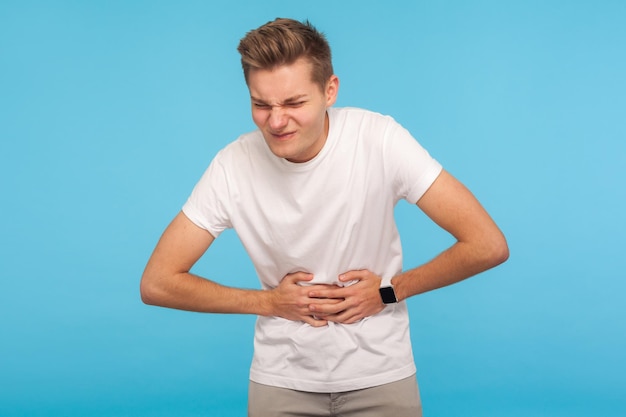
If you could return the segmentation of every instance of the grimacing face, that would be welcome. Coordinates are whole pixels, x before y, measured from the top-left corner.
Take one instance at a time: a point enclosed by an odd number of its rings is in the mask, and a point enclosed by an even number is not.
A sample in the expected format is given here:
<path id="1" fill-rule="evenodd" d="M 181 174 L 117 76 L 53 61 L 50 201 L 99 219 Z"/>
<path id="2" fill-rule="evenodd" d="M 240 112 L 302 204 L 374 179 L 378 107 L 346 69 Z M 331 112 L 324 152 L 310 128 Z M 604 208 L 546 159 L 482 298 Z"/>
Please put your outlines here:
<path id="1" fill-rule="evenodd" d="M 248 86 L 251 97 L 252 115 L 253 121 L 262 133 L 266 142 L 273 153 L 279 157 L 295 163 L 306 162 L 315 157 L 323 147 L 328 133 L 328 119 L 326 110 L 335 103 L 339 85 L 339 80 L 335 75 L 331 76 L 323 90 L 311 78 L 311 65 L 306 59 L 300 58 L 293 63 L 268 70 L 264 69 L 253 69 L 249 71 Z"/>

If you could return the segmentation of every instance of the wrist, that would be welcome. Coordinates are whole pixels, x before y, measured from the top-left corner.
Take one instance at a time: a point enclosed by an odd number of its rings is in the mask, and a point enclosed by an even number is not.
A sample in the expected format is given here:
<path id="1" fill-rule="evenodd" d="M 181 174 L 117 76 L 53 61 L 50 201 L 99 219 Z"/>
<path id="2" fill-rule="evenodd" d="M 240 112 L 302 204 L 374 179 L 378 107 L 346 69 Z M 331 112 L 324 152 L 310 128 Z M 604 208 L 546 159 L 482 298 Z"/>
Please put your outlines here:
<path id="1" fill-rule="evenodd" d="M 394 304 L 398 302 L 398 300 L 396 296 L 394 288 L 391 284 L 387 286 L 381 287 L 379 289 L 379 293 L 382 301 L 384 305 L 390 304 Z"/>
<path id="2" fill-rule="evenodd" d="M 276 289 L 272 289 L 270 290 L 262 290 L 258 291 L 258 310 L 257 314 L 261 316 L 265 316 L 267 317 L 272 316 L 276 316 L 278 311 L 276 299 Z"/>
<path id="3" fill-rule="evenodd" d="M 394 276 L 390 281 L 390 285 L 392 285 L 394 289 L 396 297 L 398 301 L 399 302 L 403 301 L 407 298 L 404 291 L 404 287 L 401 281 L 403 280 L 397 278 L 400 276 Z"/>

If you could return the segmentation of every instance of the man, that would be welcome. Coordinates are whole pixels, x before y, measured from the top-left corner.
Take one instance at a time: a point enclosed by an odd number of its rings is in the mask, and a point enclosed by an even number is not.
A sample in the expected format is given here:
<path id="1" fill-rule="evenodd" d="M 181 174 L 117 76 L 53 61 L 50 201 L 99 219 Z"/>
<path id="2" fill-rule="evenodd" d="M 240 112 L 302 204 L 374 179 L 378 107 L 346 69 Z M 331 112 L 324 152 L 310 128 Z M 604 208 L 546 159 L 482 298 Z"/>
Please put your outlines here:
<path id="1" fill-rule="evenodd" d="M 421 409 L 409 332 L 406 298 L 457 282 L 506 261 L 509 251 L 502 233 L 470 192 L 447 172 L 392 118 L 360 109 L 334 107 L 340 82 L 333 72 L 330 50 L 325 37 L 309 24 L 287 19 L 278 19 L 248 33 L 239 46 L 245 78 L 250 92 L 253 119 L 259 130 L 243 135 L 218 153 L 179 213 L 165 231 L 147 265 L 141 284 L 142 299 L 149 304 L 200 312 L 258 314 L 255 332 L 255 351 L 250 373 L 249 416 L 419 416 Z M 402 198 L 418 205 L 433 221 L 456 237 L 456 243 L 427 263 L 403 272 L 399 235 L 393 217 L 395 203 Z M 252 260 L 262 285 L 262 290 L 231 288 L 188 272 L 224 229 L 234 227 Z"/>

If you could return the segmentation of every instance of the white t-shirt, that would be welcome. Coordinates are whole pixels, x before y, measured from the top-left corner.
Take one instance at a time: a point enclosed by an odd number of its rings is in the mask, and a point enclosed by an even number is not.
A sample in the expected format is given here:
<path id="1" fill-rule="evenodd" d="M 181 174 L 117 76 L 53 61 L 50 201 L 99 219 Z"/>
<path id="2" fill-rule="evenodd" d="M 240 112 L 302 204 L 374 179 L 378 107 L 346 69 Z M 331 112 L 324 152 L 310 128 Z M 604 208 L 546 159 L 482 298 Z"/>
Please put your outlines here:
<path id="1" fill-rule="evenodd" d="M 291 163 L 272 154 L 259 130 L 241 136 L 218 153 L 183 207 L 183 211 L 190 220 L 216 237 L 227 228 L 234 228 L 252 260 L 263 289 L 275 288 L 286 274 L 303 270 L 314 274 L 313 283 L 339 284 L 338 275 L 351 270 L 367 269 L 379 275 L 385 283 L 402 271 L 402 249 L 394 218 L 394 206 L 401 198 L 415 204 L 440 173 L 441 167 L 406 130 L 390 117 L 356 108 L 330 108 L 329 113 L 329 134 L 324 147 L 316 157 L 306 163 Z M 311 392 L 339 392 L 365 388 L 396 381 L 415 374 L 406 303 L 387 305 L 379 314 L 349 325 L 330 323 L 322 329 L 276 317 L 259 317 L 255 329 L 254 355 L 250 375 L 251 380 L 263 384 Z"/>

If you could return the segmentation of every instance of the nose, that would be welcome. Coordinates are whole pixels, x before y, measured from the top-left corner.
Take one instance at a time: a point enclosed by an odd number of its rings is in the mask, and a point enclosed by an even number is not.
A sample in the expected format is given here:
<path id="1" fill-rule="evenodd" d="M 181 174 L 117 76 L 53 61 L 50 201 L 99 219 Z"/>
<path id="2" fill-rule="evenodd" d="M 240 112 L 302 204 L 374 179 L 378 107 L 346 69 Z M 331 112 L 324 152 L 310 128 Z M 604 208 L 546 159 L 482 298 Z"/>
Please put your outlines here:
<path id="1" fill-rule="evenodd" d="M 288 120 L 287 116 L 283 108 L 278 106 L 276 106 L 271 109 L 269 117 L 269 125 L 271 129 L 275 131 L 279 131 L 286 127 Z"/>

